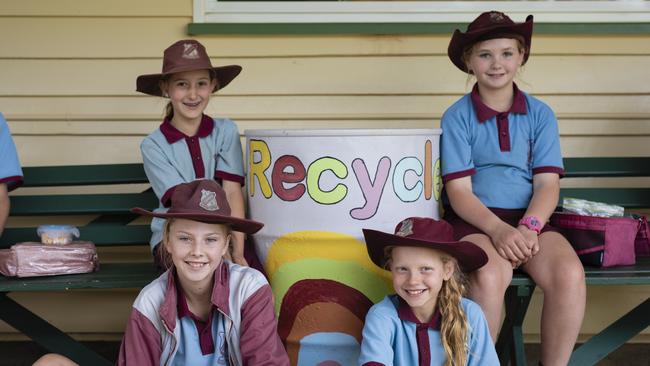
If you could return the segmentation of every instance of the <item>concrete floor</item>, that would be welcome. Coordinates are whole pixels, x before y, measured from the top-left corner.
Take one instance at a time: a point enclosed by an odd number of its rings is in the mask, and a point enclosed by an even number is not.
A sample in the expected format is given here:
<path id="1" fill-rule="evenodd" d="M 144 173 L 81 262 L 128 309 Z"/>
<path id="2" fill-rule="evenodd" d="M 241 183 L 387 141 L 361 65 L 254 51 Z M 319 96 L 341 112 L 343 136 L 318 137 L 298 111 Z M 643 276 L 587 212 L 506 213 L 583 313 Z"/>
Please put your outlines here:
<path id="1" fill-rule="evenodd" d="M 32 342 L 0 342 L 0 366 L 29 366 L 37 359 L 46 352 L 43 348 Z M 622 347 L 597 364 L 599 366 L 650 366 L 650 344 L 627 344 Z M 119 351 L 119 342 L 86 342 L 85 344 L 108 359 L 115 360 Z M 533 366 L 537 365 L 539 352 L 539 344 L 526 344 L 526 352 L 528 365 Z"/>

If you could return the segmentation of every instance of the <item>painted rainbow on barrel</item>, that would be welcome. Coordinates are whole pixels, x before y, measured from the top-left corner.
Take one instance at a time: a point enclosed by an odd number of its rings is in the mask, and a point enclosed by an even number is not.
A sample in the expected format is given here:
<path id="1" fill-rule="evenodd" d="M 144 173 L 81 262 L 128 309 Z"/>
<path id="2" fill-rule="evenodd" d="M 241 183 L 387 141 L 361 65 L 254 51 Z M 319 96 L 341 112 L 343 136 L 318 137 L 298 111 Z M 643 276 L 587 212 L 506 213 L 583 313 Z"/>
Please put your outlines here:
<path id="1" fill-rule="evenodd" d="M 286 345 L 292 364 L 300 366 L 307 365 L 330 366 L 356 364 L 361 340 L 361 333 L 365 316 L 372 304 L 379 301 L 392 289 L 389 274 L 372 263 L 368 257 L 365 243 L 350 235 L 321 231 L 300 231 L 283 235 L 275 240 L 269 249 L 265 267 L 275 296 L 275 306 L 279 321 L 278 331 Z M 332 345 L 332 351 L 325 350 L 323 345 Z"/>

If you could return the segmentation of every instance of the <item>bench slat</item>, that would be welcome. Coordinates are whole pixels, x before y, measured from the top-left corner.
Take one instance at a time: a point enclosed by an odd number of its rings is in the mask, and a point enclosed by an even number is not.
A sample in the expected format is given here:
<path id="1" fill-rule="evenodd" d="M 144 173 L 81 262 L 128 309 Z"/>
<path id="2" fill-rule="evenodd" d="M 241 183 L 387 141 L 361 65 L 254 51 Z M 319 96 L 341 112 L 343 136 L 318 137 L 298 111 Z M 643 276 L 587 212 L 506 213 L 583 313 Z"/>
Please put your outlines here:
<path id="1" fill-rule="evenodd" d="M 103 165 L 52 166 L 42 167 L 23 167 L 24 181 L 24 187 L 70 186 L 85 185 L 131 184 L 132 183 L 149 183 L 142 164 L 107 164 Z"/>
<path id="2" fill-rule="evenodd" d="M 148 209 L 158 207 L 158 202 L 154 192 L 144 192 L 142 193 L 125 193 L 113 194 L 49 195 L 15 196 L 11 196 L 11 208 L 10 215 L 15 216 L 58 215 L 91 214 L 127 214 L 132 207 L 140 207 Z"/>
<path id="3" fill-rule="evenodd" d="M 35 291 L 51 291 L 77 289 L 101 289 L 124 288 L 139 288 L 143 287 L 157 277 L 157 273 L 152 263 L 102 263 L 98 272 L 83 274 L 42 277 L 24 278 L 11 278 L 0 276 L 0 292 Z"/>
<path id="4" fill-rule="evenodd" d="M 585 267 L 586 284 L 590 285 L 634 285 L 643 284 L 650 285 L 650 257 L 637 257 L 636 264 L 631 266 L 621 266 L 605 268 Z M 533 285 L 534 283 L 529 276 L 522 272 L 516 272 L 513 276 L 511 286 Z"/>
<path id="5" fill-rule="evenodd" d="M 566 177 L 646 177 L 650 176 L 650 157 L 581 157 L 577 158 L 565 158 L 563 160 L 566 173 Z"/>
<path id="6" fill-rule="evenodd" d="M 147 245 L 151 236 L 151 230 L 149 225 L 126 225 L 122 226 L 106 225 L 90 225 L 79 227 L 81 240 L 91 241 L 97 246 L 124 246 Z M 0 239 L 0 249 L 7 248 L 16 243 L 28 241 L 38 241 L 40 240 L 36 233 L 36 228 L 6 228 Z"/>

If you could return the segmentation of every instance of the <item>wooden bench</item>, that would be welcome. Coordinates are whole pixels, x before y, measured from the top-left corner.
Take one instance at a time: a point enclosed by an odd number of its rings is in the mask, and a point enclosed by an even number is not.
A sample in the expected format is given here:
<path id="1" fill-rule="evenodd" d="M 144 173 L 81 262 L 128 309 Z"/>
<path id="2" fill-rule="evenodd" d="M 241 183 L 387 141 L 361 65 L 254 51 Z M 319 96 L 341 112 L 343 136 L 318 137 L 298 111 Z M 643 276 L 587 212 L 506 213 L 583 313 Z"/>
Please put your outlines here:
<path id="1" fill-rule="evenodd" d="M 149 184 L 141 164 L 121 164 L 115 165 L 64 166 L 54 167 L 24 167 L 24 185 L 10 197 L 11 205 L 10 216 L 36 216 L 91 215 L 92 221 L 83 226 L 78 226 L 81 234 L 80 239 L 94 242 L 98 248 L 110 246 L 147 246 L 151 233 L 149 224 L 127 225 L 138 216 L 129 212 L 130 208 L 137 206 L 151 209 L 158 206 L 156 197 L 149 189 L 141 193 L 136 184 Z M 156 272 L 151 261 L 143 263 L 108 263 L 104 263 L 100 254 L 100 268 L 98 272 L 86 274 L 18 279 L 0 276 L 0 318 L 48 350 L 63 354 L 81 365 L 109 365 L 114 363 L 98 355 L 7 296 L 10 292 L 88 289 L 141 288 L 155 278 Z M 31 227 L 7 228 L 0 238 L 0 248 L 6 248 L 18 242 L 39 240 L 35 225 Z M 71 187 L 63 194 L 22 194 L 32 187 Z M 136 193 L 105 193 L 117 191 L 116 186 Z M 104 193 L 80 193 L 80 191 L 98 191 Z M 80 186 L 93 186 L 84 189 Z M 124 185 L 136 185 L 130 188 Z"/>
<path id="2" fill-rule="evenodd" d="M 0 318 L 50 351 L 61 353 L 83 365 L 108 365 L 112 363 L 87 348 L 7 296 L 9 292 L 32 291 L 48 291 L 81 289 L 141 288 L 155 278 L 156 274 L 151 262 L 143 263 L 101 263 L 99 272 L 89 274 L 21 279 L 0 277 Z M 98 247 L 147 245 L 150 235 L 149 225 L 128 225 L 136 216 L 128 211 L 135 206 L 150 208 L 157 207 L 157 199 L 151 191 L 139 193 L 71 193 L 51 195 L 33 194 L 11 196 L 11 216 L 84 215 L 98 215 L 95 219 L 80 229 L 82 239 L 93 241 Z M 104 165 L 24 168 L 25 187 L 56 187 L 148 184 L 141 164 Z M 506 365 L 509 359 L 515 365 L 525 365 L 522 325 L 535 285 L 525 274 L 516 274 L 506 295 L 506 317 L 496 345 L 502 364 Z M 571 365 L 593 365 L 650 324 L 650 299 L 646 299 L 643 303 L 623 316 L 612 325 L 577 349 L 572 356 Z M 564 161 L 568 177 L 650 177 L 650 158 L 569 158 Z M 650 208 L 650 188 L 570 188 L 562 190 L 562 195 L 619 204 L 629 209 Z M 586 268 L 587 285 L 627 285 L 650 284 L 650 261 L 644 259 L 635 266 L 604 269 Z M 6 248 L 17 242 L 38 240 L 35 226 L 27 228 L 7 228 L 0 239 L 0 248 Z"/>
<path id="3" fill-rule="evenodd" d="M 505 297 L 506 315 L 496 346 L 501 364 L 525 365 L 526 361 L 524 349 L 522 326 L 527 309 L 536 284 L 525 274 L 517 273 L 514 277 Z M 569 365 L 593 365 L 650 325 L 650 298 L 646 298 L 642 303 L 622 316 L 612 324 L 573 351 Z M 650 158 L 565 158 L 566 178 L 607 178 L 650 177 Z M 625 207 L 626 212 L 650 208 L 650 188 L 634 188 L 601 187 L 597 188 L 563 188 L 561 191 L 560 204 L 563 197 L 572 197 L 615 204 Z M 599 268 L 585 267 L 586 285 L 650 285 L 650 257 L 638 258 L 636 265 L 603 269 Z"/>

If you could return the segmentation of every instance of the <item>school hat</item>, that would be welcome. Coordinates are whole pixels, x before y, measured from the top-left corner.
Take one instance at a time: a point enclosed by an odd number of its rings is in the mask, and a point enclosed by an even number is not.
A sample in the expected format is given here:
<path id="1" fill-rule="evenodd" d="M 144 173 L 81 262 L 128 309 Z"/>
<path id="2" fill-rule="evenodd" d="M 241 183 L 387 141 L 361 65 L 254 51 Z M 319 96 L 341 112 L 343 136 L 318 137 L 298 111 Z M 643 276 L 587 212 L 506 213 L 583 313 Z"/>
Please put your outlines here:
<path id="1" fill-rule="evenodd" d="M 528 15 L 525 22 L 521 23 L 514 23 L 505 13 L 495 11 L 481 13 L 474 21 L 469 24 L 465 33 L 457 29 L 454 32 L 448 47 L 448 55 L 454 65 L 464 72 L 468 72 L 467 67 L 462 58 L 464 49 L 478 42 L 498 38 L 517 38 L 524 42 L 525 51 L 522 65 L 526 63 L 530 53 L 531 42 L 533 26 L 533 15 Z"/>
<path id="2" fill-rule="evenodd" d="M 239 218 L 231 216 L 231 210 L 226 198 L 225 192 L 219 184 L 212 180 L 196 180 L 189 183 L 177 184 L 171 197 L 171 206 L 167 212 L 152 212 L 138 207 L 131 209 L 132 213 L 161 218 L 179 218 L 192 220 L 209 223 L 229 224 L 233 230 L 251 234 L 260 230 L 264 224 L 251 220 Z"/>
<path id="3" fill-rule="evenodd" d="M 421 247 L 439 250 L 447 253 L 457 260 L 461 269 L 466 272 L 470 272 L 483 266 L 488 260 L 487 255 L 479 246 L 467 241 L 455 241 L 453 228 L 447 221 L 420 217 L 410 217 L 397 224 L 394 234 L 368 229 L 363 229 L 364 236 L 368 253 L 372 261 L 383 269 L 386 263 L 385 248 L 389 246 L 402 246 Z"/>
<path id="4" fill-rule="evenodd" d="M 200 70 L 210 70 L 217 80 L 217 84 L 212 92 L 226 87 L 241 71 L 242 67 L 238 65 L 230 65 L 217 67 L 213 67 L 208 56 L 204 46 L 196 40 L 187 39 L 178 41 L 165 49 L 163 59 L 162 72 L 157 74 L 147 74 L 138 76 L 136 82 L 136 91 L 155 96 L 162 96 L 162 92 L 159 85 L 161 80 L 168 75 L 181 72 Z"/>

